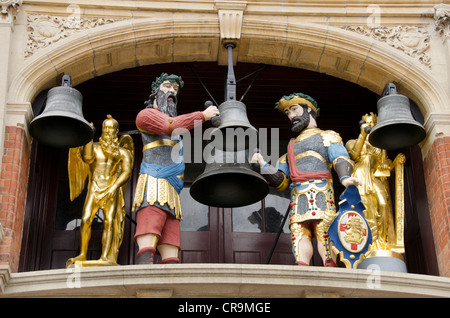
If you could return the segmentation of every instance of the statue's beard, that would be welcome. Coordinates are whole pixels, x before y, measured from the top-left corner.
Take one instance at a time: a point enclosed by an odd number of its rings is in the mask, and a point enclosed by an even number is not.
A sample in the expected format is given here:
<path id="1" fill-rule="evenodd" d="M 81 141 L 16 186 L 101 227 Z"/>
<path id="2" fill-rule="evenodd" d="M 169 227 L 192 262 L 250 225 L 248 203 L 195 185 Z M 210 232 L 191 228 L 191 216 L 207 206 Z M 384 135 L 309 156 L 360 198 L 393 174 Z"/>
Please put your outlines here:
<path id="1" fill-rule="evenodd" d="M 99 139 L 100 144 L 101 148 L 107 158 L 116 158 L 119 154 L 119 143 L 118 139 L 116 135 L 113 136 L 105 134 L 102 134 L 102 135 Z"/>
<path id="2" fill-rule="evenodd" d="M 292 124 L 291 131 L 298 133 L 305 129 L 309 125 L 310 121 L 310 117 L 309 113 L 305 110 L 301 116 L 298 116 L 294 117 L 291 121 Z"/>
<path id="3" fill-rule="evenodd" d="M 157 94 L 156 99 L 157 106 L 160 111 L 166 114 L 171 117 L 176 117 L 177 115 L 177 96 L 170 92 L 164 93 L 163 91 L 159 91 Z"/>

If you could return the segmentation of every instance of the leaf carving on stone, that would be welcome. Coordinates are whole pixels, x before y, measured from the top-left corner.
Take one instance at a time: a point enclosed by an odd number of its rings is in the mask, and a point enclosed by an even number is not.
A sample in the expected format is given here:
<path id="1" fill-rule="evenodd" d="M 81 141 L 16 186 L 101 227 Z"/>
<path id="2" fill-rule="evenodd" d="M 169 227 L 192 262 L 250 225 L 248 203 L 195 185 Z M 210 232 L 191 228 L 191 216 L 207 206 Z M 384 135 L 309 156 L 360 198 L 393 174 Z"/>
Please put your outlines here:
<path id="1" fill-rule="evenodd" d="M 426 52 L 428 51 L 430 44 L 430 36 L 424 27 L 418 26 L 398 26 L 392 27 L 380 26 L 371 28 L 367 26 L 347 26 L 341 27 L 346 30 L 352 31 L 375 39 L 384 42 L 392 47 L 393 47 L 402 51 L 408 55 L 419 60 L 423 64 L 428 67 L 431 67 L 431 58 Z"/>
<path id="2" fill-rule="evenodd" d="M 74 15 L 67 17 L 60 17 L 40 14 L 42 15 L 29 15 L 27 19 L 27 30 L 28 36 L 26 48 L 24 54 L 26 58 L 31 56 L 38 50 L 57 42 L 62 39 L 80 31 L 94 28 L 121 20 L 121 19 L 89 18 L 82 17 Z"/>

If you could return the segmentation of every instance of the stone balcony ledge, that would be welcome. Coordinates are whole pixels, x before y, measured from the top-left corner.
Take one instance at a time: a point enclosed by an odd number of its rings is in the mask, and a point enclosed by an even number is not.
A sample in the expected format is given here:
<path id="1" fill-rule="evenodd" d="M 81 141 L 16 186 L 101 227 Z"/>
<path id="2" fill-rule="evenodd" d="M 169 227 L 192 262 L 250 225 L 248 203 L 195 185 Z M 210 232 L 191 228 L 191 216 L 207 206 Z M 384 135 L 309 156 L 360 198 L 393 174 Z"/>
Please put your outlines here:
<path id="1" fill-rule="evenodd" d="M 220 264 L 170 264 L 156 265 L 132 265 L 109 267 L 98 267 L 48 270 L 17 273 L 10 273 L 8 265 L 0 266 L 0 297 L 147 297 L 200 298 L 205 297 L 244 298 L 248 297 L 257 298 L 325 297 L 348 298 L 439 297 L 450 297 L 450 278 L 426 275 L 338 268 L 310 267 L 300 267 L 284 265 Z"/>

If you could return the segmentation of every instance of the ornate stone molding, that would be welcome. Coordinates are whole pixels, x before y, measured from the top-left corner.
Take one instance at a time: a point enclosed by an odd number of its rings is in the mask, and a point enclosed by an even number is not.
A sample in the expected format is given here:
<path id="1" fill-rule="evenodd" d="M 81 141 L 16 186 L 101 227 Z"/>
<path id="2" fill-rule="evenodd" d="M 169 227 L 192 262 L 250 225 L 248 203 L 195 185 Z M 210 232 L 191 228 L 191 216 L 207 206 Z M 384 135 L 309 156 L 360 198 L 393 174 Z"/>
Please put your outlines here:
<path id="1" fill-rule="evenodd" d="M 31 136 L 29 135 L 28 128 L 30 123 L 34 117 L 32 107 L 29 102 L 22 103 L 18 103 L 6 102 L 6 108 L 5 125 L 8 126 L 20 127 L 25 130 L 26 136 L 29 142 L 31 142 Z"/>
<path id="2" fill-rule="evenodd" d="M 442 36 L 446 37 L 450 36 L 450 5 L 444 4 L 439 4 L 434 7 L 434 15 L 436 31 Z"/>
<path id="3" fill-rule="evenodd" d="M 343 297 L 347 298 L 358 297 L 374 298 L 379 297 L 393 298 L 398 297 L 450 297 L 450 278 L 430 275 L 377 271 L 375 280 L 373 270 L 281 265 L 237 264 L 187 264 L 177 264 L 129 265 L 72 269 L 56 269 L 45 271 L 10 273 L 8 267 L 0 265 L 0 288 L 3 280 L 3 295 L 0 290 L 0 297 L 117 297 L 191 297 L 218 297 L 222 298 L 237 297 L 288 297 Z"/>
<path id="4" fill-rule="evenodd" d="M 0 14 L 0 23 L 13 23 L 14 21 L 15 16 L 19 8 L 22 4 L 22 0 L 0 0 L 0 9 L 1 7 Z"/>
<path id="5" fill-rule="evenodd" d="M 27 45 L 24 54 L 26 58 L 29 57 L 35 53 L 40 49 L 48 46 L 79 31 L 90 29 L 115 22 L 123 19 L 88 18 L 75 15 L 66 17 L 62 17 L 46 15 L 29 15 L 27 19 L 27 28 L 28 36 Z"/>
<path id="6" fill-rule="evenodd" d="M 5 290 L 8 283 L 11 278 L 11 274 L 10 269 L 8 265 L 0 265 L 0 294 L 1 294 L 6 291 Z"/>
<path id="7" fill-rule="evenodd" d="M 214 0 L 215 7 L 218 13 L 220 32 L 220 40 L 222 44 L 230 41 L 238 45 L 241 38 L 241 33 L 242 29 L 244 12 L 247 6 L 247 1 Z M 219 51 L 218 60 L 219 65 L 227 65 L 228 56 L 227 49 L 221 47 Z M 233 63 L 236 63 L 237 59 L 237 50 L 233 50 Z"/>
<path id="8" fill-rule="evenodd" d="M 240 39 L 241 35 L 242 24 L 243 18 L 243 13 L 247 5 L 247 1 L 237 1 L 215 0 L 215 6 L 218 11 L 219 22 L 220 28 L 220 38 L 223 40 L 236 40 Z"/>
<path id="9" fill-rule="evenodd" d="M 408 55 L 419 60 L 424 65 L 430 68 L 431 66 L 431 58 L 426 52 L 428 51 L 430 44 L 430 36 L 425 27 L 417 26 L 404 26 L 388 27 L 382 26 L 371 28 L 367 26 L 343 26 L 344 29 L 356 32 L 363 35 L 368 36 L 385 43 L 393 47 L 402 51 Z"/>

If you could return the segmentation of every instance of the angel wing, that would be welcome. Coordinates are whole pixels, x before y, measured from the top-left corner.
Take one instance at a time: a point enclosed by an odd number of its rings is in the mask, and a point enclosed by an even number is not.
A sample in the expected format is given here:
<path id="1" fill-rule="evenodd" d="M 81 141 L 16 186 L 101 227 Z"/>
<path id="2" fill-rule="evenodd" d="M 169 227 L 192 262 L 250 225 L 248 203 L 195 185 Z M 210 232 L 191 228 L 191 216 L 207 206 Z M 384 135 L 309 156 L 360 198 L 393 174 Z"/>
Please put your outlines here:
<path id="1" fill-rule="evenodd" d="M 119 139 L 119 147 L 122 147 L 130 151 L 132 159 L 131 166 L 133 166 L 134 162 L 134 152 L 135 154 L 134 143 L 132 137 L 129 135 L 122 135 Z"/>
<path id="2" fill-rule="evenodd" d="M 90 176 L 90 172 L 89 165 L 82 160 L 81 153 L 82 145 L 81 147 L 71 148 L 69 149 L 68 162 L 68 175 L 69 179 L 70 199 L 72 201 L 79 196 L 84 189 L 87 177 Z"/>
<path id="3" fill-rule="evenodd" d="M 134 147 L 134 143 L 132 137 L 129 135 L 122 135 L 119 139 L 119 147 L 125 148 L 126 149 L 130 152 L 132 160 L 131 163 L 131 169 L 133 168 L 134 162 L 134 151 L 135 153 Z M 117 169 L 114 173 L 119 176 L 122 172 L 122 168 L 121 165 L 117 165 Z M 127 184 L 126 182 L 121 188 L 124 194 L 125 192 Z"/>

